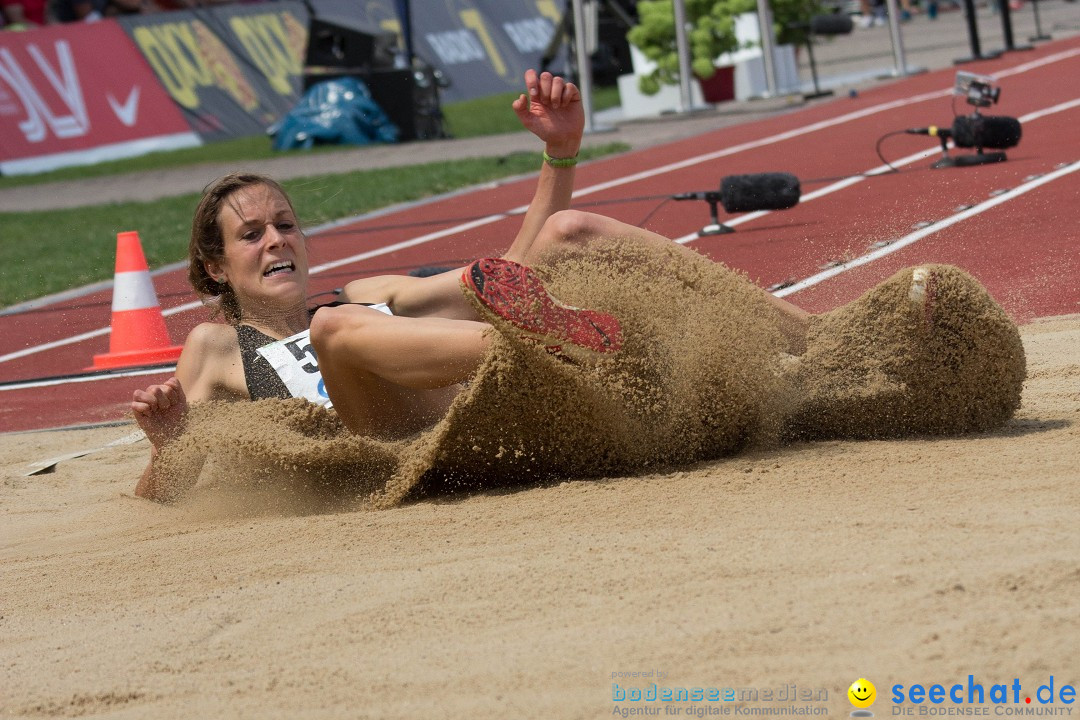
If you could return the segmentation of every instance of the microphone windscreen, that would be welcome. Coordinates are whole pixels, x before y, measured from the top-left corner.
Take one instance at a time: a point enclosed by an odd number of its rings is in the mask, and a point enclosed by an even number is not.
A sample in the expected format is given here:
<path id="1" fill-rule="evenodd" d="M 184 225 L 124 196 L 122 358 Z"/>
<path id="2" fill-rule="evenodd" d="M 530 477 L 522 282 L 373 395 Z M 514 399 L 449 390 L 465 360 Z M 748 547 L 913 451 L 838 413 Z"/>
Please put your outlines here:
<path id="1" fill-rule="evenodd" d="M 723 177 L 721 184 L 721 198 L 724 209 L 727 213 L 788 209 L 798 204 L 801 192 L 799 179 L 790 173 L 759 173 L 757 174 L 735 175 Z"/>
<path id="2" fill-rule="evenodd" d="M 1016 118 L 1005 116 L 979 116 L 964 116 L 955 118 L 952 128 L 953 141 L 957 147 L 968 148 L 979 147 L 995 149 L 1004 149 L 1014 147 L 1019 143 L 1022 135 L 1021 124 Z"/>
<path id="3" fill-rule="evenodd" d="M 824 15 L 816 15 L 811 18 L 810 29 L 813 34 L 822 35 L 839 35 L 852 33 L 853 27 L 853 22 L 851 16 L 844 14 L 828 14 Z"/>

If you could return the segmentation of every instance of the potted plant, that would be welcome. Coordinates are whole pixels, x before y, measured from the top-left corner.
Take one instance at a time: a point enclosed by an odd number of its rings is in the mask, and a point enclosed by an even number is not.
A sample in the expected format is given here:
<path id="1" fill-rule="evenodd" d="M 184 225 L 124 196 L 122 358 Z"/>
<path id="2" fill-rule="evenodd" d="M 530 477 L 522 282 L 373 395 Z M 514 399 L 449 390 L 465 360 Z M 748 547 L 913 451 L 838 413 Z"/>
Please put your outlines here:
<path id="1" fill-rule="evenodd" d="M 700 81 L 708 81 L 716 75 L 717 69 L 714 63 L 719 56 L 742 49 L 735 31 L 735 17 L 756 10 L 756 0 L 684 0 L 688 26 L 687 38 L 691 54 L 691 68 Z M 639 23 L 628 32 L 626 39 L 656 65 L 651 73 L 638 77 L 641 93 L 652 95 L 659 91 L 661 84 L 677 85 L 679 70 L 672 0 L 640 0 L 637 5 Z M 802 37 L 794 25 L 808 23 L 811 16 L 821 8 L 818 0 L 770 0 L 776 34 L 780 43 L 801 41 Z"/>

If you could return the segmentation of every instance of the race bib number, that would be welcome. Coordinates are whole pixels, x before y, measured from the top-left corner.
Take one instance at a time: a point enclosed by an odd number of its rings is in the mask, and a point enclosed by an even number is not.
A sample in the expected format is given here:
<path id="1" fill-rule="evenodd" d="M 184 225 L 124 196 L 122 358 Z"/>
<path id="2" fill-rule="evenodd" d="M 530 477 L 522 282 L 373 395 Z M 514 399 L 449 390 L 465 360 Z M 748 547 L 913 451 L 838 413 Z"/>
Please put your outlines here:
<path id="1" fill-rule="evenodd" d="M 314 403 L 333 407 L 325 388 L 314 349 L 310 342 L 310 330 L 304 331 L 282 340 L 276 341 L 257 349 L 258 353 L 265 358 L 280 378 L 292 396 L 306 399 Z"/>
<path id="2" fill-rule="evenodd" d="M 265 358 L 280 378 L 292 396 L 306 399 L 317 404 L 332 408 L 332 403 L 326 391 L 314 349 L 310 341 L 310 330 L 305 330 L 290 337 L 266 345 L 257 349 L 258 353 Z M 392 315 L 388 305 L 380 303 L 369 306 L 373 309 Z"/>

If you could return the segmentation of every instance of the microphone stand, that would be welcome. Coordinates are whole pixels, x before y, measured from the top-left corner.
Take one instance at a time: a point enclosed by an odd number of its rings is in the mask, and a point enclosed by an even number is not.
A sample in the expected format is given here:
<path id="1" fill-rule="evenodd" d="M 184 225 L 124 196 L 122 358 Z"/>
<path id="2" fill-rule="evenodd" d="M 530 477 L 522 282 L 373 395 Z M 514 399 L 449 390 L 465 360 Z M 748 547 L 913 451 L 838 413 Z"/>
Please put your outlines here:
<path id="1" fill-rule="evenodd" d="M 787 24 L 789 29 L 800 30 L 805 31 L 805 43 L 808 55 L 808 62 L 812 80 L 813 88 L 813 92 L 802 93 L 803 100 L 809 100 L 829 96 L 834 94 L 832 90 L 822 90 L 819 85 L 815 60 L 813 52 L 813 35 L 814 35 L 812 23 L 808 22 L 795 22 Z"/>
<path id="2" fill-rule="evenodd" d="M 677 194 L 672 197 L 676 200 L 691 200 L 698 199 L 705 200 L 709 206 L 711 223 L 697 232 L 700 237 L 732 233 L 736 230 L 728 225 L 720 223 L 718 216 L 718 204 L 723 201 L 721 191 L 705 191 Z"/>
<path id="3" fill-rule="evenodd" d="M 1029 37 L 1029 41 L 1033 42 L 1040 41 L 1044 41 L 1052 39 L 1050 35 L 1046 34 L 1042 31 L 1037 0 L 1032 0 L 1032 6 L 1034 14 L 1035 26 L 1035 34 Z"/>
<path id="4" fill-rule="evenodd" d="M 976 13 L 974 0 L 963 0 L 964 7 L 964 11 L 972 54 L 967 57 L 954 59 L 954 64 L 963 64 L 968 62 L 992 59 L 999 57 L 1003 51 L 996 51 L 984 54 L 981 49 L 979 36 L 976 19 Z"/>
<path id="5" fill-rule="evenodd" d="M 955 167 L 957 158 L 953 158 L 949 156 L 949 151 L 947 142 L 947 138 L 943 135 L 939 135 L 939 138 L 942 150 L 942 158 L 931 165 L 931 169 L 936 169 L 948 167 Z"/>
<path id="6" fill-rule="evenodd" d="M 814 56 L 813 51 L 813 41 L 811 35 L 811 31 L 808 26 L 806 38 L 806 45 L 813 84 L 814 93 L 803 93 L 803 100 L 810 100 L 833 95 L 834 91 L 830 89 L 822 90 L 819 85 Z"/>

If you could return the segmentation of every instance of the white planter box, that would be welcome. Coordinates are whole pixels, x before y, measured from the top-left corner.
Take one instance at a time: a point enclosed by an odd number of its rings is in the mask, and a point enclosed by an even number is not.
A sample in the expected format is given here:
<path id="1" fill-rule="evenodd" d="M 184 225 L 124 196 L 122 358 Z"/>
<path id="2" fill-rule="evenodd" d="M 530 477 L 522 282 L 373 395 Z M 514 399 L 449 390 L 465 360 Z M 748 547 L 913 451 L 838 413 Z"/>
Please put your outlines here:
<path id="1" fill-rule="evenodd" d="M 639 77 L 635 74 L 621 75 L 617 80 L 623 117 L 629 119 L 658 116 L 665 113 L 678 112 L 680 104 L 680 87 L 671 85 L 661 85 L 659 93 L 652 95 L 646 95 L 639 90 Z M 695 80 L 691 85 L 691 101 L 693 106 L 703 106 L 704 102 L 699 84 Z"/>
<path id="2" fill-rule="evenodd" d="M 744 58 L 735 63 L 735 99 L 740 100 L 761 97 L 767 93 L 767 86 L 764 59 L 759 48 L 754 56 Z M 796 93 L 800 91 L 801 83 L 793 45 L 780 45 L 774 47 L 774 61 L 778 94 Z"/>

